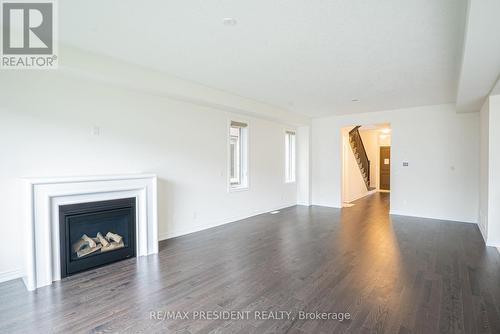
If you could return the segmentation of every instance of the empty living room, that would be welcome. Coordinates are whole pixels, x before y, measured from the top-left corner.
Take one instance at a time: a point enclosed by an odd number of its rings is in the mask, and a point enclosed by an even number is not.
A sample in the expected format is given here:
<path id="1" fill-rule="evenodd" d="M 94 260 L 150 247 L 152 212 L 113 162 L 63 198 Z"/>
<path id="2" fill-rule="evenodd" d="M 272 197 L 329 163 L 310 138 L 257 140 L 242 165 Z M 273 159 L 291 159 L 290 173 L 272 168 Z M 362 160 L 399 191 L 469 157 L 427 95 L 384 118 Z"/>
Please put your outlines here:
<path id="1" fill-rule="evenodd" d="M 251 0 L 143 0 L 0 0 L 0 333 L 292 333 L 296 334 L 347 333 L 500 333 L 500 0 Z"/>

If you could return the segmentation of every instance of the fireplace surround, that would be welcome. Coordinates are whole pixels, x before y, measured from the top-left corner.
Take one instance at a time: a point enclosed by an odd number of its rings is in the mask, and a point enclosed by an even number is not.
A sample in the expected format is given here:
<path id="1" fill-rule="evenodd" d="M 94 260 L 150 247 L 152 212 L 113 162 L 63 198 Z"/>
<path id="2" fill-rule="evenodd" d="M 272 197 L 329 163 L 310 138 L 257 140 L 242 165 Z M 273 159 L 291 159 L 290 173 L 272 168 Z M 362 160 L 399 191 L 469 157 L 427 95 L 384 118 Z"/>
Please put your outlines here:
<path id="1" fill-rule="evenodd" d="M 23 280 L 28 290 L 32 290 L 49 285 L 63 277 L 62 272 L 60 229 L 60 207 L 68 205 L 134 198 L 136 203 L 135 218 L 135 253 L 137 257 L 158 253 L 157 187 L 157 177 L 153 174 L 128 174 L 124 175 L 88 176 L 47 178 L 22 178 L 26 191 L 24 211 L 27 214 L 23 231 L 24 240 L 23 246 L 25 262 Z M 102 231 L 103 235 L 109 231 Z"/>

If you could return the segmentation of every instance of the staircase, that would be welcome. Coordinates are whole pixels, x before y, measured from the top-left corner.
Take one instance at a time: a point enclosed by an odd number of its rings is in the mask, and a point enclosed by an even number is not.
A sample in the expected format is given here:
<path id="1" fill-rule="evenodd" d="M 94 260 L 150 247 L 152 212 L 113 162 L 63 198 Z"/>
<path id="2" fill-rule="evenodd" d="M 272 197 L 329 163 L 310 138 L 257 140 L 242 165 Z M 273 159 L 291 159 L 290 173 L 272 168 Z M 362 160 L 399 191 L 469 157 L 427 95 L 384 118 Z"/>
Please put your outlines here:
<path id="1" fill-rule="evenodd" d="M 349 142 L 360 170 L 363 177 L 364 182 L 368 191 L 374 189 L 370 187 L 370 162 L 367 155 L 361 136 L 358 129 L 362 126 L 355 126 L 349 133 Z"/>

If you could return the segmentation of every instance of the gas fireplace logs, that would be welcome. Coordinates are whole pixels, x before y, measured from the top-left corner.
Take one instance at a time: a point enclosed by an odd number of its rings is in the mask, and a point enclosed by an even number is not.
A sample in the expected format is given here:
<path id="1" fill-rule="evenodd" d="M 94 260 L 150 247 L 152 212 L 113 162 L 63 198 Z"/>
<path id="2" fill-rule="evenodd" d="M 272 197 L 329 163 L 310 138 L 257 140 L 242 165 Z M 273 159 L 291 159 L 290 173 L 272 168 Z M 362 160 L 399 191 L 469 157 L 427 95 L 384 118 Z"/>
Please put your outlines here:
<path id="1" fill-rule="evenodd" d="M 118 243 L 120 243 L 122 241 L 122 237 L 120 235 L 112 233 L 113 232 L 109 232 L 106 234 L 106 238 L 109 240 L 112 240 Z"/>
<path id="2" fill-rule="evenodd" d="M 99 250 L 102 246 L 100 244 L 93 247 L 86 247 L 76 252 L 79 258 L 84 256 L 95 252 Z"/>
<path id="3" fill-rule="evenodd" d="M 109 241 L 104 238 L 100 232 L 98 232 L 96 238 L 97 239 L 99 243 L 101 243 L 103 247 L 107 247 L 109 245 Z"/>
<path id="4" fill-rule="evenodd" d="M 77 242 L 73 244 L 73 249 L 76 253 L 77 252 L 85 248 L 92 248 L 96 247 L 96 242 L 91 238 L 84 234 Z"/>
<path id="5" fill-rule="evenodd" d="M 100 232 L 98 232 L 95 238 L 91 238 L 84 234 L 78 241 L 73 244 L 73 249 L 76 254 L 78 258 L 85 256 L 98 251 L 103 252 L 119 249 L 124 247 L 124 244 L 122 236 L 111 232 L 108 232 L 104 238 Z"/>
<path id="6" fill-rule="evenodd" d="M 110 242 L 108 246 L 101 249 L 101 252 L 105 252 L 117 249 L 125 247 L 123 241 L 117 242 L 113 242 L 115 241 L 111 242 Z"/>

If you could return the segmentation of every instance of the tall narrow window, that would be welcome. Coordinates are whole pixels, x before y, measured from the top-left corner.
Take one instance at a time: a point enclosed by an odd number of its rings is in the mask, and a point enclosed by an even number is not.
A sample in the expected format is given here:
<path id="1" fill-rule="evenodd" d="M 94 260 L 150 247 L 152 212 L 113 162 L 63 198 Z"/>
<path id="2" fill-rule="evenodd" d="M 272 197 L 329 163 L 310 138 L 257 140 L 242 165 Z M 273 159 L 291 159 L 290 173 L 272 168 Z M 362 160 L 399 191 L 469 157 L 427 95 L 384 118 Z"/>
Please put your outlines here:
<path id="1" fill-rule="evenodd" d="M 295 132 L 291 131 L 286 131 L 285 136 L 285 182 L 291 183 L 296 181 L 296 136 Z"/>
<path id="2" fill-rule="evenodd" d="M 231 121 L 229 131 L 229 184 L 231 189 L 239 189 L 248 187 L 248 174 L 247 170 L 248 160 L 248 124 L 241 122 Z"/>

